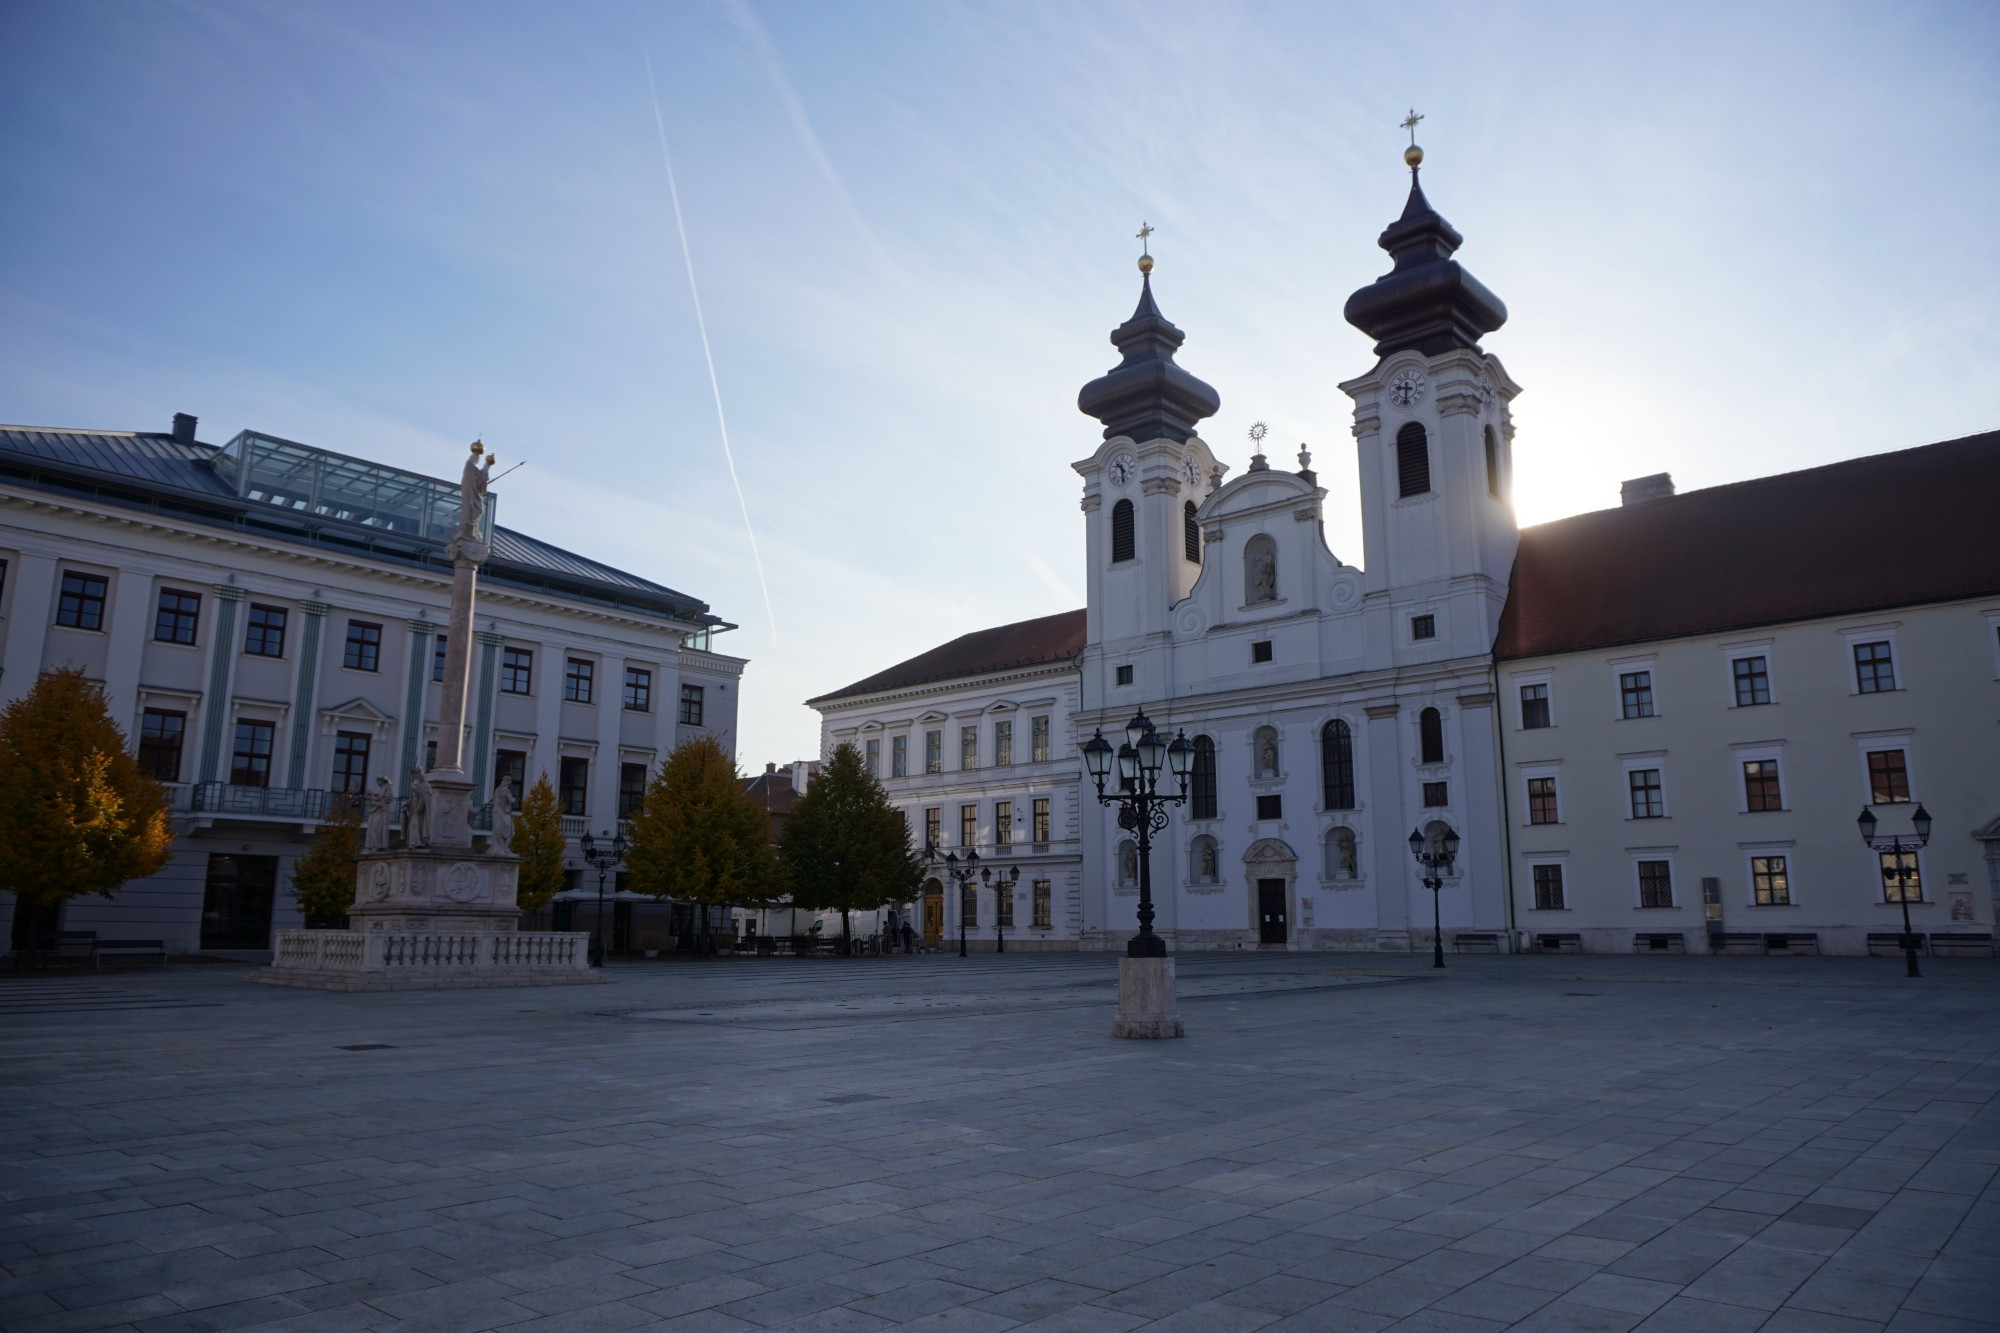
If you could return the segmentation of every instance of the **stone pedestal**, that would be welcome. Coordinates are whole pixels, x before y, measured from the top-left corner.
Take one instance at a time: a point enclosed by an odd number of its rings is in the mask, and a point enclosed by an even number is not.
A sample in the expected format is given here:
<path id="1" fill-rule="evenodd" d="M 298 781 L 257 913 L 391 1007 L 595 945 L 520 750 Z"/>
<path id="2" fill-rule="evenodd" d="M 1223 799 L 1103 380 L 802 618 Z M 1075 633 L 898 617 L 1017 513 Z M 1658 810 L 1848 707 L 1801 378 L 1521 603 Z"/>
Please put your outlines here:
<path id="1" fill-rule="evenodd" d="M 1119 1010 L 1113 1026 L 1113 1037 L 1136 1039 L 1178 1038 L 1184 1036 L 1184 1028 L 1177 1009 L 1175 959 L 1170 956 L 1137 958 L 1128 956 L 1119 958 Z"/>

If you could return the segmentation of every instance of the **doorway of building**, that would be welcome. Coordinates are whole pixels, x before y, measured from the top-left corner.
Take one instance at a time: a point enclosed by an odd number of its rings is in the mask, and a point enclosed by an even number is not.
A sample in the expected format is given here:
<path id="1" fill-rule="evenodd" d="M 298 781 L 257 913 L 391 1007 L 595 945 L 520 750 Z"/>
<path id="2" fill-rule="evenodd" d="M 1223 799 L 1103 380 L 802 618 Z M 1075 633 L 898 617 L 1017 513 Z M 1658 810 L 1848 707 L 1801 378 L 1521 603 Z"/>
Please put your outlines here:
<path id="1" fill-rule="evenodd" d="M 1267 945 L 1288 943 L 1286 907 L 1286 885 L 1283 879 L 1264 878 L 1257 881 L 1260 929 L 1260 943 Z"/>
<path id="2" fill-rule="evenodd" d="M 205 950 L 261 950 L 271 947 L 271 925 L 278 864 L 276 856 L 211 854 L 208 861 L 199 946 Z"/>
<path id="3" fill-rule="evenodd" d="M 944 902 L 941 883 L 934 878 L 924 883 L 922 901 L 922 918 L 923 940 L 926 947 L 934 949 L 942 946 L 944 927 Z"/>

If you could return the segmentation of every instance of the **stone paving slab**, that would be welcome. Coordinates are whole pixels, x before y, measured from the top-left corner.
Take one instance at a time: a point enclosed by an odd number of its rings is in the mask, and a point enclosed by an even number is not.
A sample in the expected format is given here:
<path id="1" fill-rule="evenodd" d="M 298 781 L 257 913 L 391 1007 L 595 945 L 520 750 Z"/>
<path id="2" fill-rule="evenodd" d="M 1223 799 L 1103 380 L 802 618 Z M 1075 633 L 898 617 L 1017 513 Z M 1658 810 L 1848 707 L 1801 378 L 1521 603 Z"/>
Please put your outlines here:
<path id="1" fill-rule="evenodd" d="M 1180 957 L 1185 1041 L 1114 1042 L 1112 955 L 723 960 L 615 966 L 591 989 L 347 995 L 248 987 L 238 966 L 179 966 L 139 976 L 0 978 L 7 1079 L 0 1096 L 0 1322 L 8 1330 L 755 1330 L 1583 1330 L 1960 1333 L 2000 1327 L 2000 967 L 1982 960 L 1936 960 L 1912 983 L 1893 959 L 1464 958 L 1435 973 L 1418 957 L 1261 954 Z"/>

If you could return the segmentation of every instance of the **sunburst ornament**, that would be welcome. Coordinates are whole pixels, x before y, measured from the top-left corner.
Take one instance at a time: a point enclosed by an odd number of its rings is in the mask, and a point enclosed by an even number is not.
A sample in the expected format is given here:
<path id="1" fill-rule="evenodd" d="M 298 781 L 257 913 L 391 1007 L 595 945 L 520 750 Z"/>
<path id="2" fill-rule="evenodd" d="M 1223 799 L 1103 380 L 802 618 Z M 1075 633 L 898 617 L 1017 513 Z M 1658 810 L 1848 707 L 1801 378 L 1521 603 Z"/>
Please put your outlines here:
<path id="1" fill-rule="evenodd" d="M 1260 420 L 1252 424 L 1248 431 L 1248 438 L 1255 444 L 1260 445 L 1268 432 L 1268 427 L 1266 423 Z"/>

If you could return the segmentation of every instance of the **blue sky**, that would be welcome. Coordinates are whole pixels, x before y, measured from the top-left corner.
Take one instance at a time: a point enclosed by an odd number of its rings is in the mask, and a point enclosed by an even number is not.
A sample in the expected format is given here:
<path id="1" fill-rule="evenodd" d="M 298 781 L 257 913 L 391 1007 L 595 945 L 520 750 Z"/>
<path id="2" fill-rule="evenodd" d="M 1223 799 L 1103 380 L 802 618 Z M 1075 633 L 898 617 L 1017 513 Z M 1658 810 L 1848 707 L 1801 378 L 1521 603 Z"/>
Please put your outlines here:
<path id="1" fill-rule="evenodd" d="M 2000 9 L 1989 3 L 1782 4 L 772 3 L 75 3 L 0 6 L 0 149 L 11 206 L 0 214 L 0 420 L 154 430 L 188 410 L 217 443 L 245 426 L 450 477 L 473 435 L 527 467 L 497 487 L 501 521 L 696 594 L 741 627 L 717 645 L 749 658 L 738 752 L 747 769 L 817 751 L 817 717 L 799 703 L 971 628 L 1081 605 L 1083 541 L 1072 463 L 1099 441 L 1074 394 L 1116 360 L 1105 336 L 1133 307 L 1138 222 L 1153 222 L 1159 304 L 1189 335 L 1180 357 L 1224 402 L 1203 434 L 1240 471 L 1253 419 L 1314 450 L 1336 553 L 1360 560 L 1354 457 L 1341 381 L 1367 368 L 1370 342 L 1339 317 L 1346 296 L 1387 267 L 1374 237 L 1402 208 L 1402 114 L 1421 109 L 1427 195 L 1468 239 L 1458 257 L 1509 304 L 1510 322 L 1485 342 L 1518 382 L 1516 506 L 1524 523 L 1615 504 L 1621 479 L 1670 470 L 1683 490 L 1999 428 Z M 770 589 L 767 610 L 724 452 L 662 159 L 650 63 L 738 474 Z"/>

